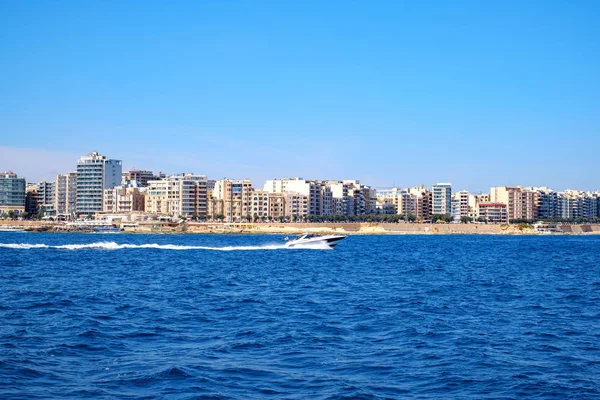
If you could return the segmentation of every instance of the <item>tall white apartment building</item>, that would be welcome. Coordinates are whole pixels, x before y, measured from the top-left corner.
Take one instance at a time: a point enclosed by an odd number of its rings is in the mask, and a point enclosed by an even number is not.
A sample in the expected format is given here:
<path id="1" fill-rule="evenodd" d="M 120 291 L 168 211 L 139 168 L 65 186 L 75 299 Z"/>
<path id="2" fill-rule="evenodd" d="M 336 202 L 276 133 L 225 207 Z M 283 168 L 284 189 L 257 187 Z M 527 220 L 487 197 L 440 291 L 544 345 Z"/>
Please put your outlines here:
<path id="1" fill-rule="evenodd" d="M 452 212 L 452 196 L 451 183 L 439 183 L 432 186 L 432 214 L 446 214 L 450 215 Z"/>
<path id="2" fill-rule="evenodd" d="M 469 192 L 465 190 L 463 190 L 452 194 L 452 215 L 455 222 L 460 222 L 462 217 L 468 217 L 470 213 L 469 201 L 471 196 Z"/>
<path id="3" fill-rule="evenodd" d="M 105 156 L 101 155 L 97 152 L 81 157 L 77 166 L 77 186 L 76 203 L 77 212 L 85 215 L 103 211 L 103 199 L 104 189 L 109 189 L 114 187 L 120 185 L 122 173 L 122 161 L 109 159 Z"/>

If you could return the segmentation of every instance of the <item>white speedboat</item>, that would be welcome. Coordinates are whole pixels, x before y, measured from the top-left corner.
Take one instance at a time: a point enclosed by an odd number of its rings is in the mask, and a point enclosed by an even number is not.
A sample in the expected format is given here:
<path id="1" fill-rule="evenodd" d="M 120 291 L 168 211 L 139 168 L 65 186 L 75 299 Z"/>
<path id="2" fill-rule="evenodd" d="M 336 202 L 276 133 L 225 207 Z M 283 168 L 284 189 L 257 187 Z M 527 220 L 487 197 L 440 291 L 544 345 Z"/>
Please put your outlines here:
<path id="1" fill-rule="evenodd" d="M 332 248 L 338 244 L 342 240 L 347 236 L 341 235 L 320 235 L 309 233 L 305 233 L 295 238 L 290 240 L 286 237 L 287 244 L 286 242 L 285 247 L 298 247 L 309 246 L 314 245 L 321 246 L 325 245 Z"/>

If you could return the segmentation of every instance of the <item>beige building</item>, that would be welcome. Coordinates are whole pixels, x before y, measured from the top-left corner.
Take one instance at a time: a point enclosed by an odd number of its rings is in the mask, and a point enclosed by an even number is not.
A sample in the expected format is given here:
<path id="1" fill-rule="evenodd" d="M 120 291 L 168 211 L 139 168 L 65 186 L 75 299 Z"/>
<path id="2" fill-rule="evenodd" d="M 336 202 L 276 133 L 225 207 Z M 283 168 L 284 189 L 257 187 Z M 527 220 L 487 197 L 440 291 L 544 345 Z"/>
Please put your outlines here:
<path id="1" fill-rule="evenodd" d="M 207 184 L 207 178 L 203 175 L 181 174 L 179 175 L 173 175 L 160 180 L 148 181 L 148 186 L 145 199 L 145 211 L 150 213 L 165 214 L 173 216 L 196 217 L 201 217 L 207 215 L 208 211 Z"/>
<path id="2" fill-rule="evenodd" d="M 380 214 L 387 214 L 391 215 L 396 214 L 396 206 L 394 205 L 394 201 L 392 198 L 378 197 L 377 196 L 375 208 L 375 213 Z"/>
<path id="3" fill-rule="evenodd" d="M 389 203 L 391 201 L 395 208 L 395 213 L 401 215 L 412 215 L 419 221 L 431 219 L 431 192 L 423 185 L 405 188 L 406 189 L 396 188 L 377 191 L 377 200 L 379 204 Z"/>
<path id="4" fill-rule="evenodd" d="M 216 220 L 218 216 L 222 215 L 224 217 L 225 213 L 224 206 L 224 202 L 222 199 L 218 199 L 214 198 L 213 194 L 213 190 L 209 190 L 208 195 L 208 206 L 207 215 L 211 220 Z"/>
<path id="5" fill-rule="evenodd" d="M 479 218 L 484 218 L 486 222 L 497 223 L 505 223 L 508 221 L 507 216 L 507 206 L 503 203 L 478 203 L 478 212 Z"/>
<path id="6" fill-rule="evenodd" d="M 286 178 L 282 179 L 265 181 L 264 190 L 270 193 L 293 193 L 308 197 L 308 215 L 329 215 L 333 214 L 334 208 L 334 201 L 331 189 L 326 182 L 311 180 L 307 180 L 300 178 Z"/>
<path id="7" fill-rule="evenodd" d="M 147 213 L 158 214 L 169 214 L 169 195 L 171 186 L 174 186 L 174 183 L 167 180 L 168 179 L 162 179 L 164 180 L 149 181 L 146 193 L 145 202 L 145 210 Z"/>
<path id="8" fill-rule="evenodd" d="M 145 212 L 145 189 L 135 186 L 117 186 L 113 188 L 104 190 L 103 203 L 103 213 L 120 213 L 141 212 Z"/>
<path id="9" fill-rule="evenodd" d="M 532 220 L 538 216 L 538 193 L 533 190 L 525 189 L 521 187 L 510 187 L 503 186 L 499 187 L 492 187 L 490 193 L 490 202 L 501 203 L 507 205 L 507 217 L 509 222 L 516 219 L 521 219 Z"/>
<path id="10" fill-rule="evenodd" d="M 55 202 L 54 208 L 58 218 L 67 218 L 72 217 L 76 214 L 77 200 L 77 172 L 69 172 L 71 173 L 57 175 L 56 180 L 56 191 L 54 200 Z"/>
<path id="11" fill-rule="evenodd" d="M 253 192 L 252 182 L 248 179 L 240 180 L 224 179 L 215 181 L 214 189 L 212 192 L 212 199 L 219 200 L 223 202 L 223 214 L 226 222 L 242 222 L 242 220 L 247 220 L 252 217 L 253 208 L 252 204 Z"/>
<path id="12" fill-rule="evenodd" d="M 268 197 L 268 205 L 269 213 L 268 215 L 274 219 L 280 219 L 286 216 L 286 209 L 287 199 L 285 194 L 281 193 L 267 193 Z"/>
<path id="13" fill-rule="evenodd" d="M 285 196 L 285 205 L 286 209 L 285 213 L 286 217 L 288 217 L 293 220 L 304 220 L 309 214 L 309 196 L 303 194 L 292 192 L 288 192 L 284 194 Z"/>
<path id="14" fill-rule="evenodd" d="M 253 219 L 262 219 L 266 218 L 270 216 L 269 209 L 269 193 L 263 190 L 255 189 L 253 192 L 251 200 L 251 215 Z"/>

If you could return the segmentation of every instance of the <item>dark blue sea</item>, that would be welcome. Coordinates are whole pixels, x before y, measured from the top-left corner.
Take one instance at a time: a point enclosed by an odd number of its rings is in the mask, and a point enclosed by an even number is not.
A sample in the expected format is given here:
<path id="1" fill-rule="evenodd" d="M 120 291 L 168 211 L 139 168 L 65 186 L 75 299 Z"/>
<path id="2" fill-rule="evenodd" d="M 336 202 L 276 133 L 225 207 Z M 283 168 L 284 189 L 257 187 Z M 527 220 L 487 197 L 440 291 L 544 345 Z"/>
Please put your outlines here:
<path id="1" fill-rule="evenodd" d="M 519 398 L 591 399 L 600 397 L 600 236 L 461 236 L 439 235 L 349 236 L 334 249 L 282 249 L 283 235 L 159 235 L 0 233 L 0 399 L 96 398 L 141 399 L 161 398 L 184 399 L 206 398 L 219 399 L 379 399 L 424 398 L 506 399 Z"/>

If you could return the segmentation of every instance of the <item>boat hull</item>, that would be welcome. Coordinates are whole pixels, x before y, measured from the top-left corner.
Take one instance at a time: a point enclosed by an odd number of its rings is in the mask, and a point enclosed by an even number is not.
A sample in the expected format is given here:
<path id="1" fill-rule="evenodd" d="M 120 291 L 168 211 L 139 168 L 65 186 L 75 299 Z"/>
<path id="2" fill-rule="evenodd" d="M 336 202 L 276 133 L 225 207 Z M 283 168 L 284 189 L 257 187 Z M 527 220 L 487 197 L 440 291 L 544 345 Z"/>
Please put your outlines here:
<path id="1" fill-rule="evenodd" d="M 319 236 L 311 237 L 307 238 L 303 237 L 290 241 L 286 243 L 286 247 L 292 248 L 296 247 L 296 248 L 312 246 L 321 246 L 325 245 L 331 248 L 335 247 L 340 241 L 346 238 L 346 236 L 339 235 L 330 235 L 326 236 Z"/>

